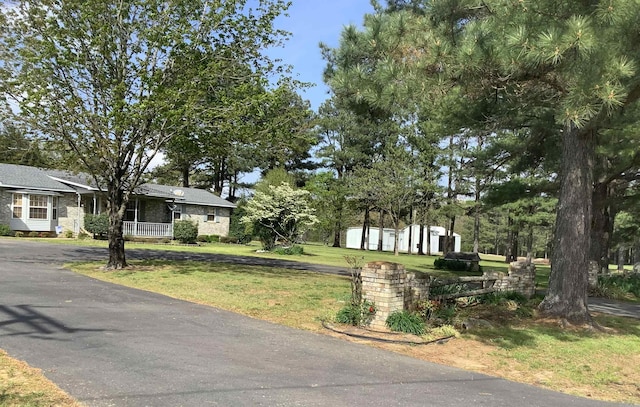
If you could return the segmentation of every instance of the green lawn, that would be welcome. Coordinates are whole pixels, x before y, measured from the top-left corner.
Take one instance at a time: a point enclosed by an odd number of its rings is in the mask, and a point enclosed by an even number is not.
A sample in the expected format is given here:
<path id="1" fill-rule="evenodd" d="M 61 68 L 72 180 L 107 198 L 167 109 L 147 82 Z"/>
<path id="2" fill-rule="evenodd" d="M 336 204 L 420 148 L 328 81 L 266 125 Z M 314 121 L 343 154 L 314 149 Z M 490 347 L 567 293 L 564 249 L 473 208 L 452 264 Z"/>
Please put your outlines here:
<path id="1" fill-rule="evenodd" d="M 403 264 L 408 271 L 415 271 L 442 274 L 442 271 L 435 270 L 433 266 L 434 260 L 439 256 L 419 256 L 414 254 L 410 255 L 402 253 L 397 256 L 390 252 L 364 251 L 352 249 L 330 247 L 322 244 L 312 243 L 304 244 L 304 254 L 299 256 L 293 255 L 280 255 L 273 253 L 260 253 L 260 245 L 257 241 L 247 245 L 212 243 L 195 246 L 190 246 L 174 244 L 155 244 L 131 242 L 127 242 L 125 248 L 180 251 L 199 253 L 213 253 L 229 255 L 237 255 L 290 260 L 316 264 L 320 264 L 341 267 L 348 267 L 345 256 L 356 257 L 363 262 L 378 261 L 388 261 Z M 60 244 L 101 247 L 107 247 L 107 242 L 89 239 L 84 240 L 68 239 L 51 239 L 29 238 L 29 240 Z M 484 270 L 490 270 L 508 272 L 508 266 L 503 260 L 503 256 L 488 255 L 480 254 L 482 260 L 480 264 Z M 545 282 L 549 272 L 549 266 L 537 266 Z"/>

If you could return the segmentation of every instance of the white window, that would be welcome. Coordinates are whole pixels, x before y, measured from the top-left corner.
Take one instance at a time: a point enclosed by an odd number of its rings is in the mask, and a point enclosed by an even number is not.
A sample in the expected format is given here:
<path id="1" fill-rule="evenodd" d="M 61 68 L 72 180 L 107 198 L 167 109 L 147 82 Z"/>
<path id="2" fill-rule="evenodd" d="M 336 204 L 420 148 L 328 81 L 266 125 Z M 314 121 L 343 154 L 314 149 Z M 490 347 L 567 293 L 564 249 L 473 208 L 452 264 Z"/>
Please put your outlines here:
<path id="1" fill-rule="evenodd" d="M 173 219 L 176 220 L 181 220 L 182 218 L 182 205 L 175 205 L 175 207 L 173 211 Z"/>
<path id="2" fill-rule="evenodd" d="M 12 217 L 15 219 L 20 219 L 22 218 L 23 210 L 23 195 L 21 194 L 13 194 L 12 205 Z"/>
<path id="3" fill-rule="evenodd" d="M 52 197 L 52 219 L 56 220 L 58 216 L 58 202 L 59 198 L 57 197 Z"/>
<path id="4" fill-rule="evenodd" d="M 44 195 L 29 195 L 29 219 L 48 219 L 48 196 Z"/>
<path id="5" fill-rule="evenodd" d="M 216 209 L 211 208 L 210 210 L 209 208 L 209 213 L 207 214 L 206 219 L 207 222 L 211 222 L 220 223 L 220 209 L 218 208 L 214 208 Z"/>

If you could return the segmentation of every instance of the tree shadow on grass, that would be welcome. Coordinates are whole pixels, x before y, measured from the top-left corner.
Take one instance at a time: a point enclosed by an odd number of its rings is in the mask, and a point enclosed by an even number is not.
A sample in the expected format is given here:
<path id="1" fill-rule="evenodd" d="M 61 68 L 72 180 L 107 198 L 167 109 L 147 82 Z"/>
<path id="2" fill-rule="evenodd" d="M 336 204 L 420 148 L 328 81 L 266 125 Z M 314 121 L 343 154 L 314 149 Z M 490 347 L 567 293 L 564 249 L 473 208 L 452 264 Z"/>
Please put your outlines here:
<path id="1" fill-rule="evenodd" d="M 608 335 L 614 336 L 621 335 L 631 335 L 640 336 L 640 321 L 631 318 L 617 317 L 606 315 L 600 315 L 594 318 L 597 323 L 604 327 L 605 331 L 583 327 L 570 327 L 564 328 L 551 322 L 529 322 L 526 327 L 511 326 L 507 325 L 488 329 L 479 330 L 473 333 L 479 341 L 508 350 L 520 348 L 535 348 L 541 338 L 548 337 L 564 343 L 576 342 L 600 336 L 604 338 Z"/>

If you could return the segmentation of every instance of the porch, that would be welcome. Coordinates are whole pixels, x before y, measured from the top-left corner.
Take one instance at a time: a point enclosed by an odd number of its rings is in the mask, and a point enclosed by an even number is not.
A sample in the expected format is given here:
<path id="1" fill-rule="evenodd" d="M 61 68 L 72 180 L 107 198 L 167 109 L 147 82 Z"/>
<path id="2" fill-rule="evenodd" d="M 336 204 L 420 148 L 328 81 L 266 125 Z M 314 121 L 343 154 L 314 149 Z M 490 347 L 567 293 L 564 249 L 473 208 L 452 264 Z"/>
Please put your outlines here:
<path id="1" fill-rule="evenodd" d="M 173 223 L 157 223 L 133 221 L 123 221 L 123 235 L 126 236 L 160 238 L 173 238 Z"/>

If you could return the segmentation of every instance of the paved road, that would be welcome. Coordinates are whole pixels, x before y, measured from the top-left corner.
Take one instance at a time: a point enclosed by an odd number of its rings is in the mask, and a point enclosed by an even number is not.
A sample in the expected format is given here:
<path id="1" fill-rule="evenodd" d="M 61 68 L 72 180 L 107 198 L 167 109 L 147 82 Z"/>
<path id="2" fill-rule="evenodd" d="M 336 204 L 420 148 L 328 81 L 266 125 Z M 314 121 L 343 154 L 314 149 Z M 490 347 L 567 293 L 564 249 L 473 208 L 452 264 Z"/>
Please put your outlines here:
<path id="1" fill-rule="evenodd" d="M 61 261 L 99 258 L 105 254 L 104 250 L 0 239 L 0 346 L 11 355 L 42 369 L 47 376 L 75 398 L 89 406 L 449 406 L 604 406 L 610 404 L 569 396 L 495 378 L 438 365 L 321 335 L 287 328 L 216 309 L 180 301 L 159 295 L 97 281 L 62 269 Z"/>

